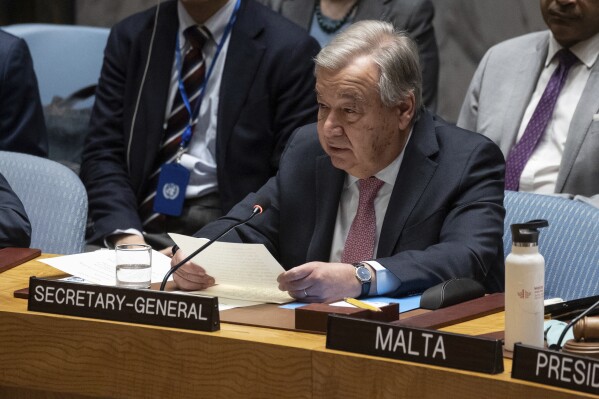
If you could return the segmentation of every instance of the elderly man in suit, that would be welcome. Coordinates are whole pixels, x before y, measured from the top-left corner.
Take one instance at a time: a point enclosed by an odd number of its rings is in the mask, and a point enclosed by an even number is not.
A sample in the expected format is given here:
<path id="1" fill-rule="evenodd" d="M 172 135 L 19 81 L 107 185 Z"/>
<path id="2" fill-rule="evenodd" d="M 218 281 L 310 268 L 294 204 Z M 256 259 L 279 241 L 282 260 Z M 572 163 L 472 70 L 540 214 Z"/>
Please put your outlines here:
<path id="1" fill-rule="evenodd" d="M 281 153 L 290 134 L 298 127 L 316 120 L 316 104 L 313 92 L 313 57 L 319 48 L 315 40 L 298 27 L 254 0 L 181 0 L 167 2 L 147 11 L 131 16 L 113 27 L 108 42 L 91 119 L 91 129 L 84 149 L 81 176 L 88 192 L 92 225 L 88 235 L 88 242 L 112 244 L 148 242 L 159 249 L 172 244 L 166 232 L 178 232 L 189 235 L 227 211 L 250 192 L 256 190 L 276 173 Z"/>
<path id="2" fill-rule="evenodd" d="M 27 45 L 24 40 L 0 30 L 0 150 L 26 153 L 37 156 L 48 157 L 48 140 L 42 107 L 36 78 L 30 53 Z"/>
<path id="3" fill-rule="evenodd" d="M 504 160 L 499 148 L 485 137 L 450 125 L 436 118 L 422 107 L 421 79 L 416 44 L 403 33 L 397 33 L 389 22 L 359 21 L 338 35 L 316 58 L 316 90 L 319 107 L 318 123 L 300 128 L 292 137 L 282 157 L 279 172 L 256 193 L 271 200 L 270 208 L 244 226 L 225 236 L 225 240 L 264 244 L 287 270 L 279 276 L 279 288 L 302 301 L 327 301 L 341 298 L 383 294 L 400 296 L 418 293 L 440 282 L 457 276 L 478 279 L 490 292 L 503 289 L 503 184 Z M 175 274 L 175 281 L 181 289 L 201 289 L 215 282 L 201 266 L 188 261 Z M 196 235 L 210 238 L 247 216 L 256 197 L 252 193 L 226 216 L 200 230 Z M 172 260 L 173 265 L 185 258 L 178 250 Z"/>
<path id="4" fill-rule="evenodd" d="M 549 30 L 529 34 L 506 41 L 491 48 L 483 58 L 474 76 L 460 113 L 458 126 L 482 133 L 498 144 L 506 157 L 506 189 L 548 194 L 557 193 L 566 196 L 576 196 L 599 207 L 599 61 L 599 2 L 592 0 L 540 0 L 541 10 Z"/>

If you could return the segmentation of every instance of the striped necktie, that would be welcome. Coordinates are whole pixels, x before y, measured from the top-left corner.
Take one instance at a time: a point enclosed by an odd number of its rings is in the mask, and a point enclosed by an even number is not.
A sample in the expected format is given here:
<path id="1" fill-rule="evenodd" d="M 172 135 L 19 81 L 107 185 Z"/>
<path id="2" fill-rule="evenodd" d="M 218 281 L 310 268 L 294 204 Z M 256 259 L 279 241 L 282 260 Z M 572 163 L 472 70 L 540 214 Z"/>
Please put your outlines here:
<path id="1" fill-rule="evenodd" d="M 155 196 L 161 167 L 166 163 L 170 163 L 174 161 L 181 143 L 183 134 L 188 126 L 193 126 L 192 118 L 185 104 L 179 88 L 176 93 L 167 121 L 163 140 L 156 159 L 152 173 L 149 177 L 148 192 L 141 203 L 139 209 L 140 217 L 145 230 L 151 232 L 152 230 L 161 231 L 160 222 L 164 220 L 163 215 L 153 212 L 153 201 Z M 192 26 L 183 32 L 190 45 L 186 52 L 181 66 L 180 77 L 192 111 L 196 108 L 205 74 L 205 64 L 201 49 L 211 36 L 209 31 L 204 27 Z"/>
<path id="2" fill-rule="evenodd" d="M 505 190 L 518 191 L 520 179 L 523 170 L 539 141 L 546 129 L 549 122 L 553 115 L 554 108 L 571 66 L 575 64 L 579 59 L 567 49 L 561 49 L 556 55 L 559 60 L 559 64 L 553 73 L 531 117 L 521 138 L 510 151 L 506 160 L 505 181 Z"/>

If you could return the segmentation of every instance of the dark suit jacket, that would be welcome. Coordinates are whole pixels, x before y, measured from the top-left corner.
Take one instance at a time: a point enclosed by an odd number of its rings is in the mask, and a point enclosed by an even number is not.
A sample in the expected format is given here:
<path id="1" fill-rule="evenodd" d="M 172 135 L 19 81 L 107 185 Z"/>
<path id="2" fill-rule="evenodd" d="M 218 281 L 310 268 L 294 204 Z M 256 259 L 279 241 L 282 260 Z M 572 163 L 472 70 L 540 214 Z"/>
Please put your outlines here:
<path id="1" fill-rule="evenodd" d="M 397 29 L 407 31 L 416 42 L 418 46 L 423 79 L 423 104 L 433 110 L 436 109 L 439 72 L 439 57 L 433 24 L 434 8 L 430 0 L 365 0 L 358 3 L 354 21 L 369 20 L 381 20 L 391 22 Z M 308 31 L 311 25 L 316 0 L 259 0 Z"/>
<path id="2" fill-rule="evenodd" d="M 376 259 L 400 279 L 402 285 L 392 294 L 400 296 L 420 292 L 440 282 L 455 277 L 471 277 L 483 282 L 488 291 L 502 291 L 504 283 L 504 265 L 502 240 L 504 215 L 503 200 L 504 158 L 499 148 L 488 139 L 478 134 L 463 130 L 436 119 L 426 110 L 415 125 L 403 159 L 384 219 Z M 328 261 L 339 201 L 346 173 L 335 168 L 319 144 L 315 125 L 308 125 L 295 132 L 282 158 L 279 173 L 258 191 L 257 195 L 271 199 L 272 203 L 269 209 L 232 234 L 225 236 L 225 240 L 264 243 L 286 269 L 311 261 Z M 200 230 L 196 235 L 211 238 L 235 221 L 248 217 L 256 197 L 252 193 L 226 216 Z"/>
<path id="3" fill-rule="evenodd" d="M 253 0 L 243 0 L 231 35 L 220 89 L 216 149 L 217 176 L 223 211 L 227 211 L 247 194 L 257 189 L 276 173 L 281 153 L 289 136 L 297 127 L 317 120 L 312 57 L 319 51 L 318 44 L 301 29 Z M 146 79 L 143 85 L 137 117 L 133 120 L 136 103 L 147 58 L 155 13 L 153 9 L 134 15 L 114 26 L 109 37 L 91 119 L 91 130 L 84 150 L 81 177 L 88 191 L 90 213 L 95 226 L 89 241 L 96 241 L 118 228 L 142 228 L 137 211 L 138 202 L 147 191 L 147 184 L 163 134 L 163 126 L 178 24 L 176 1 L 161 4 L 152 54 Z"/>
<path id="4" fill-rule="evenodd" d="M 0 174 L 0 248 L 7 247 L 20 247 L 29 248 L 31 237 L 31 226 L 23 205 L 2 174 Z"/>
<path id="5" fill-rule="evenodd" d="M 25 41 L 10 34 L 0 30 L 0 150 L 26 153 L 37 156 L 48 157 L 48 141 L 46 129 L 37 82 L 30 53 Z"/>

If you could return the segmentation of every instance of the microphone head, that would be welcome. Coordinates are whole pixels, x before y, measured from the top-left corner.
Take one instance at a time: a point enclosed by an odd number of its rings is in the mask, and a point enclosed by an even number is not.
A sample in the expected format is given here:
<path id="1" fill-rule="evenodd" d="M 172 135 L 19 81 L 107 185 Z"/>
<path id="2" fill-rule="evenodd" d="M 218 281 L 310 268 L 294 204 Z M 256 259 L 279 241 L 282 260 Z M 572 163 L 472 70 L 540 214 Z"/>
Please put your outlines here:
<path id="1" fill-rule="evenodd" d="M 270 199 L 268 197 L 258 196 L 255 199 L 254 212 L 262 213 L 270 207 L 271 203 Z"/>

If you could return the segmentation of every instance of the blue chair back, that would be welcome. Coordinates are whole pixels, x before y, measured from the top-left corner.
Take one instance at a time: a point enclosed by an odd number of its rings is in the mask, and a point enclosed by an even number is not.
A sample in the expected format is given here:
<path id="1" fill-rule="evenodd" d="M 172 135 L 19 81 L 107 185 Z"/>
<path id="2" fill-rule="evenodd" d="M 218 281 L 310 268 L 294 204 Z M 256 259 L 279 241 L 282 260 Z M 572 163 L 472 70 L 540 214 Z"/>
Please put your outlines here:
<path id="1" fill-rule="evenodd" d="M 40 248 L 44 253 L 65 254 L 70 254 L 83 252 L 85 247 L 85 232 L 88 206 L 86 190 L 78 176 L 65 166 L 51 160 L 26 154 L 0 151 L 0 170 L 22 202 L 29 218 L 32 228 L 31 248 Z"/>
<path id="2" fill-rule="evenodd" d="M 547 219 L 550 226 L 540 229 L 539 250 L 545 259 L 545 299 L 558 297 L 567 300 L 595 295 L 599 295 L 599 209 L 585 203 L 554 196 L 518 192 L 506 191 L 504 203 L 506 214 L 504 225 L 504 245 L 505 257 L 511 251 L 512 239 L 510 225 L 536 219 Z"/>
<path id="3" fill-rule="evenodd" d="M 29 23 L 4 26 L 2 29 L 14 35 L 22 38 L 27 42 L 33 61 L 34 68 L 38 82 L 41 100 L 43 105 L 49 104 L 54 96 L 65 97 L 80 89 L 97 83 L 100 73 L 103 60 L 103 54 L 109 32 L 109 28 L 102 28 L 83 26 Z M 86 102 L 80 105 L 87 107 L 92 105 L 94 99 L 90 99 Z"/>

